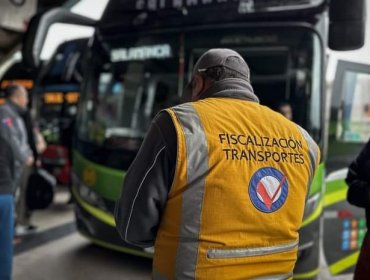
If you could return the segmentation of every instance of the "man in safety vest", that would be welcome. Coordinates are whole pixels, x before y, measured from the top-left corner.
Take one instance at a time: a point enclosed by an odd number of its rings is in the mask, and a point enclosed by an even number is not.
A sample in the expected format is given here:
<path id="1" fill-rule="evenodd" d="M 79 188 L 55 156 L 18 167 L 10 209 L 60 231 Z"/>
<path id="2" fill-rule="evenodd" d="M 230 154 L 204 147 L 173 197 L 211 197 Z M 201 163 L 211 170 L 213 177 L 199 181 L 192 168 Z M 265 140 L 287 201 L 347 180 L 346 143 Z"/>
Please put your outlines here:
<path id="1" fill-rule="evenodd" d="M 156 116 L 137 156 L 126 176 L 120 200 L 117 202 L 115 215 L 117 228 L 125 242 L 142 247 L 154 246 L 153 279 L 291 279 L 297 256 L 298 233 L 303 217 L 305 203 L 311 182 L 320 159 L 319 148 L 306 131 L 280 114 L 260 105 L 251 85 L 248 65 L 238 53 L 229 49 L 211 49 L 202 55 L 194 67 L 191 81 L 184 92 L 189 102 L 163 111 Z"/>

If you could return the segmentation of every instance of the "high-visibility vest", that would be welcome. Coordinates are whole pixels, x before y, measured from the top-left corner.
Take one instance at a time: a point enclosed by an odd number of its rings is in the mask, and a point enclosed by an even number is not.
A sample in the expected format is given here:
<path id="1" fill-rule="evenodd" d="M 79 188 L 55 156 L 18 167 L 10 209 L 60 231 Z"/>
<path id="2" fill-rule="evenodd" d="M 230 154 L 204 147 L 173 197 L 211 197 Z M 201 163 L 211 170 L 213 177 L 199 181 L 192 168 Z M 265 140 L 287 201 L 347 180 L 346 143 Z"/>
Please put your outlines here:
<path id="1" fill-rule="evenodd" d="M 155 244 L 155 253 L 153 265 L 153 279 L 291 279 L 297 256 L 298 233 L 303 217 L 305 203 L 311 181 L 320 158 L 319 148 L 306 131 L 281 115 L 258 103 L 229 98 L 209 98 L 195 102 L 184 104 L 168 109 L 177 132 L 177 164 L 174 178 L 159 228 Z"/>

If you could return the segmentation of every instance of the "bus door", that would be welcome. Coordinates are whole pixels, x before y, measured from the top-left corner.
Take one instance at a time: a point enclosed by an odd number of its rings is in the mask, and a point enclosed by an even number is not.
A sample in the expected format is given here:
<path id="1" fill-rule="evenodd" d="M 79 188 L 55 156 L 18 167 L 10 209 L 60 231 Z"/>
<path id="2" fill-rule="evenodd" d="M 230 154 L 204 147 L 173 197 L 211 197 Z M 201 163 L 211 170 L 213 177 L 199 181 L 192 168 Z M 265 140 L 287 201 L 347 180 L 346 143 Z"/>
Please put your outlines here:
<path id="1" fill-rule="evenodd" d="M 336 276 L 346 276 L 353 273 L 366 230 L 365 210 L 349 204 L 346 200 L 347 186 L 344 180 L 347 174 L 349 164 L 353 161 L 370 137 L 370 65 L 356 63 L 344 61 L 339 61 L 332 91 L 330 114 L 327 166 L 326 189 L 324 204 L 325 208 L 323 222 L 324 226 L 323 241 L 325 268 L 323 272 L 329 280 Z"/>

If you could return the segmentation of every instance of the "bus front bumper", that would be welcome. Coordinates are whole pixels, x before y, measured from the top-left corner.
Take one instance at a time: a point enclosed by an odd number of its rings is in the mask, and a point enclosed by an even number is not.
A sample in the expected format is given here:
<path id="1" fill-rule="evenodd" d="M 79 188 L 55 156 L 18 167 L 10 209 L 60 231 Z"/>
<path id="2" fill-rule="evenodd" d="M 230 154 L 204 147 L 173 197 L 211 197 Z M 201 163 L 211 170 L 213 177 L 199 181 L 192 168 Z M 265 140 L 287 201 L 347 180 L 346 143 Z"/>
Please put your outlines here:
<path id="1" fill-rule="evenodd" d="M 114 250 L 126 253 L 143 257 L 152 258 L 153 256 L 153 248 L 144 249 L 125 243 L 121 238 L 115 227 L 113 215 L 112 216 L 82 200 L 74 189 L 72 192 L 76 203 L 75 209 L 76 223 L 78 232 L 82 235 L 96 244 L 103 247 Z"/>
<path id="2" fill-rule="evenodd" d="M 319 268 L 320 262 L 319 258 L 320 250 L 320 219 L 318 219 L 307 225 L 300 230 L 300 240 L 298 254 L 298 258 L 295 266 L 293 279 L 298 279 L 313 280 L 318 278 L 320 270 Z"/>

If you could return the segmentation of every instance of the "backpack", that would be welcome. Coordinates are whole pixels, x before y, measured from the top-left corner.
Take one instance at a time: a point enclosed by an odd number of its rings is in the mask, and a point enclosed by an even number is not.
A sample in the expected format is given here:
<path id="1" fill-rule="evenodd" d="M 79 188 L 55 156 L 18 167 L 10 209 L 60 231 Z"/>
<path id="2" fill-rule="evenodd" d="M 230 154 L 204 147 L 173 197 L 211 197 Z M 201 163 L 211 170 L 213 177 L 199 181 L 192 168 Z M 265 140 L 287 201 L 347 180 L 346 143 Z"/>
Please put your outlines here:
<path id="1" fill-rule="evenodd" d="M 26 192 L 26 201 L 27 207 L 31 210 L 38 210 L 45 209 L 50 206 L 53 201 L 54 196 L 54 192 L 56 185 L 56 179 L 45 170 L 40 168 L 35 168 L 29 177 Z"/>

